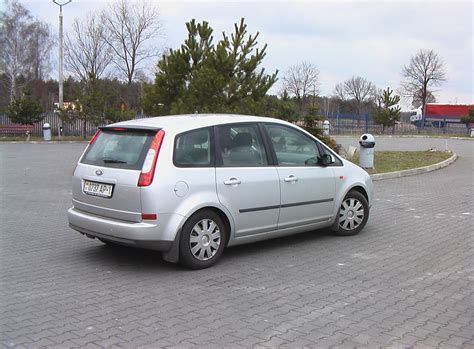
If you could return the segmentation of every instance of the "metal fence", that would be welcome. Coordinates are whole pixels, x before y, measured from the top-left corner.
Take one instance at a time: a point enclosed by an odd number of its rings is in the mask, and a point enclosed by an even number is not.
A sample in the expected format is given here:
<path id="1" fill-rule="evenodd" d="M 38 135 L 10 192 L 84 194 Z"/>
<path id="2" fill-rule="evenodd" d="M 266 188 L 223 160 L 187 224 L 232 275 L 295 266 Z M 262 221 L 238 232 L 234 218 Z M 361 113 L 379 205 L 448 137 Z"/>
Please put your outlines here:
<path id="1" fill-rule="evenodd" d="M 381 125 L 375 124 L 371 119 L 369 114 L 353 115 L 355 114 L 329 114 L 326 119 L 330 122 L 330 134 L 347 135 L 359 135 L 363 133 L 382 134 L 382 133 L 396 135 L 441 135 L 445 134 L 456 135 L 469 135 L 469 130 L 465 124 L 457 123 L 446 123 L 440 124 L 438 121 L 433 123 L 429 122 L 423 127 L 418 127 L 410 123 L 398 123 L 393 127 L 383 129 Z"/>
<path id="2" fill-rule="evenodd" d="M 362 114 L 360 115 L 336 113 L 327 115 L 326 119 L 330 122 L 330 134 L 343 135 L 358 135 L 365 133 L 382 134 L 383 127 L 374 123 L 371 119 L 369 114 Z M 41 136 L 43 124 L 48 123 L 50 124 L 53 136 L 58 135 L 59 125 L 63 124 L 63 135 L 68 136 L 92 136 L 99 126 L 104 126 L 105 124 L 96 125 L 89 123 L 86 124 L 85 135 L 83 122 L 79 120 L 69 123 L 62 123 L 58 115 L 53 112 L 44 113 L 44 118 L 42 121 L 35 123 L 32 134 L 36 136 Z M 465 135 L 469 135 L 469 130 L 464 124 L 454 123 L 447 123 L 442 127 L 438 127 L 431 125 L 426 125 L 422 128 L 409 123 L 399 123 L 394 127 L 386 128 L 384 134 L 403 135 L 440 135 L 444 134 Z M 0 115 L 0 125 L 8 125 L 15 124 L 4 115 Z M 135 118 L 143 118 L 147 115 L 137 114 Z M 322 121 L 320 126 L 322 128 Z"/>
<path id="3" fill-rule="evenodd" d="M 79 120 L 69 123 L 62 123 L 58 115 L 53 112 L 44 113 L 44 117 L 42 121 L 33 124 L 33 128 L 32 135 L 37 136 L 42 136 L 42 129 L 44 124 L 46 123 L 50 124 L 53 137 L 59 135 L 59 128 L 61 124 L 63 127 L 63 131 L 62 135 L 67 136 L 91 136 L 94 134 L 98 127 L 106 125 L 107 124 L 103 123 L 98 125 L 90 123 L 86 123 L 85 134 L 84 133 L 84 125 L 83 121 Z M 16 124 L 7 117 L 3 115 L 0 115 L 0 125 L 9 125 Z M 147 117 L 144 115 L 138 114 L 135 118 Z"/>

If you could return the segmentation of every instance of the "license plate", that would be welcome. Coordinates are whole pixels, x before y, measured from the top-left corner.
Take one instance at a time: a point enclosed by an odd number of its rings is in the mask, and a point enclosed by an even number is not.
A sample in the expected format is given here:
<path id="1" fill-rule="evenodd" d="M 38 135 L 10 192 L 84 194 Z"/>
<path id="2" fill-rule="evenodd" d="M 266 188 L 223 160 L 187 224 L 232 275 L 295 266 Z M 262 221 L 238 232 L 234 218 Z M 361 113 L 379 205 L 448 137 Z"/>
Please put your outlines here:
<path id="1" fill-rule="evenodd" d="M 97 196 L 106 198 L 110 198 L 112 197 L 113 189 L 113 185 L 109 184 L 95 182 L 89 181 L 85 180 L 87 181 L 84 181 L 83 191 L 85 194 Z"/>

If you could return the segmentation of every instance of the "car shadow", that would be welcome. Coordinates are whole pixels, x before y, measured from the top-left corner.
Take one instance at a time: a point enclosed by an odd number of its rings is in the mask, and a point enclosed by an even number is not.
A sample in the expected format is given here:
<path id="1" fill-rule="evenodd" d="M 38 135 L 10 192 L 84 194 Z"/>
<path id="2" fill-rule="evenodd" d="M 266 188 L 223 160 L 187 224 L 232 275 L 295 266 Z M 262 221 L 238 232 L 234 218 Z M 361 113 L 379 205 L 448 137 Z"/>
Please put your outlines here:
<path id="1" fill-rule="evenodd" d="M 161 252 L 124 246 L 113 244 L 104 244 L 98 240 L 94 240 L 94 244 L 80 250 L 83 259 L 87 259 L 89 263 L 96 264 L 100 264 L 117 269 L 129 270 L 132 269 L 142 271 L 144 272 L 159 269 L 173 271 L 183 269 L 177 264 L 167 262 L 161 257 Z"/>
<path id="2" fill-rule="evenodd" d="M 100 265 L 118 270 L 135 270 L 143 272 L 151 271 L 155 272 L 159 269 L 170 272 L 183 271 L 189 271 L 178 264 L 167 262 L 163 259 L 160 252 L 111 244 L 104 244 L 97 240 L 94 240 L 94 244 L 84 248 L 79 249 L 78 253 L 91 264 L 95 266 Z M 260 257 L 264 254 L 269 254 L 277 253 L 282 249 L 286 249 L 290 248 L 295 249 L 306 246 L 310 243 L 315 243 L 326 240 L 336 238 L 329 229 L 321 229 L 273 239 L 266 240 L 248 244 L 230 247 L 225 250 L 221 260 L 225 263 L 235 260 L 241 260 L 252 259 L 256 256 Z"/>
<path id="3" fill-rule="evenodd" d="M 241 257 L 250 256 L 254 254 L 262 255 L 262 252 L 269 252 L 278 251 L 279 249 L 296 248 L 301 245 L 306 245 L 309 243 L 330 239 L 335 237 L 330 229 L 320 229 L 277 238 L 270 239 L 252 243 L 230 247 L 224 252 L 224 256 Z"/>

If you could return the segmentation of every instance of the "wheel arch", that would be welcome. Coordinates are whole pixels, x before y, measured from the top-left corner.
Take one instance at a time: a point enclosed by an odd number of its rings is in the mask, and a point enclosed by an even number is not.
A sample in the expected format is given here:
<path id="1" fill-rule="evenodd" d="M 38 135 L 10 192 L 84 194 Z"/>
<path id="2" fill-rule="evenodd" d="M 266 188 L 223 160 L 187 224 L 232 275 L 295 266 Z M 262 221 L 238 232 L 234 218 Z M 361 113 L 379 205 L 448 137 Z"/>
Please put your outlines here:
<path id="1" fill-rule="evenodd" d="M 187 215 L 185 217 L 179 226 L 171 250 L 163 253 L 163 259 L 169 262 L 176 263 L 179 261 L 179 248 L 182 229 L 184 225 L 189 218 L 198 213 L 204 210 L 209 210 L 217 214 L 222 220 L 228 233 L 226 239 L 225 246 L 227 246 L 230 240 L 233 235 L 234 224 L 231 216 L 222 209 L 216 206 L 208 205 L 204 205 L 196 208 Z"/>
<path id="2" fill-rule="evenodd" d="M 196 210 L 191 214 L 190 214 L 188 218 L 202 211 L 207 210 L 211 211 L 217 214 L 222 220 L 225 226 L 227 234 L 226 239 L 225 245 L 226 247 L 231 237 L 233 231 L 232 228 L 231 222 L 229 218 L 225 212 L 221 209 L 215 206 L 206 206 L 200 208 Z"/>
<path id="3" fill-rule="evenodd" d="M 348 193 L 353 190 L 358 192 L 362 194 L 366 199 L 369 204 L 369 199 L 367 191 L 361 186 L 359 184 L 348 189 L 344 196 L 344 198 L 347 194 Z"/>

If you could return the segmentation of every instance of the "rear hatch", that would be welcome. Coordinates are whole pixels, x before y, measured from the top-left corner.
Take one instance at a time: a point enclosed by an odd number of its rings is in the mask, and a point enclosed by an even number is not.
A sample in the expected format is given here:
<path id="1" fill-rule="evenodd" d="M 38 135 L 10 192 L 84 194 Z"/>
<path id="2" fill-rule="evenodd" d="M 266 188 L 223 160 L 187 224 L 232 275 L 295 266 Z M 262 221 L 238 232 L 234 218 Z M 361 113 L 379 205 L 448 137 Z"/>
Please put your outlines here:
<path id="1" fill-rule="evenodd" d="M 82 211 L 105 217 L 127 221 L 137 222 L 141 221 L 141 189 L 138 184 L 142 168 L 153 138 L 158 130 L 110 127 L 104 127 L 94 136 L 80 160 L 73 175 L 73 201 L 74 207 Z"/>

